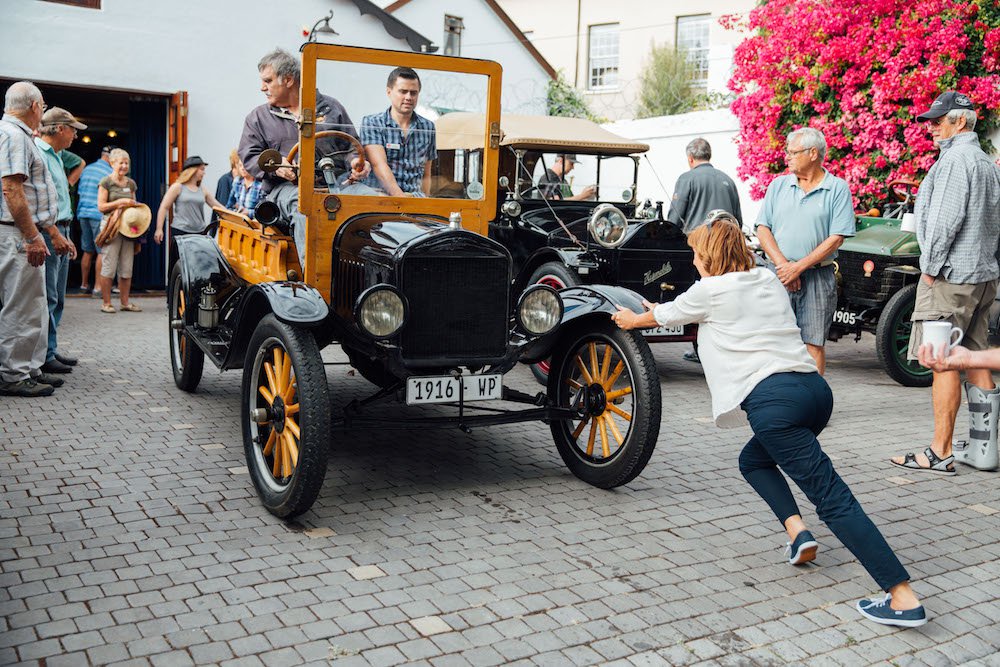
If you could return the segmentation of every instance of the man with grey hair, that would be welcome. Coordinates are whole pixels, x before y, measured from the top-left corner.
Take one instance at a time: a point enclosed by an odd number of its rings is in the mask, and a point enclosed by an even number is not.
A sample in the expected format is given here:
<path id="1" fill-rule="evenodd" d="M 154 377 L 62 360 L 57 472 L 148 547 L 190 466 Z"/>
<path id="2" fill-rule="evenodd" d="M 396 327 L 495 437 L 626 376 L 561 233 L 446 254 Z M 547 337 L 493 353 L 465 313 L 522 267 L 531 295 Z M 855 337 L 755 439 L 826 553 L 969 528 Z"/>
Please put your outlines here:
<path id="1" fill-rule="evenodd" d="M 68 238 L 73 217 L 73 211 L 69 188 L 69 182 L 61 155 L 73 143 L 78 131 L 88 128 L 65 109 L 54 107 L 44 113 L 39 131 L 40 136 L 35 138 L 35 142 L 41 153 L 54 184 L 58 201 L 57 223 L 47 228 L 49 256 L 45 259 L 45 278 L 49 317 L 48 330 L 48 342 L 45 362 L 41 368 L 46 373 L 70 373 L 77 360 L 59 354 L 57 350 L 57 330 L 64 308 L 69 262 L 76 257 L 76 249 Z"/>
<path id="2" fill-rule="evenodd" d="M 299 142 L 299 122 L 302 111 L 300 101 L 300 68 L 298 60 L 285 50 L 277 48 L 259 60 L 258 70 L 266 103 L 252 110 L 246 117 L 238 151 L 239 157 L 247 171 L 256 179 L 262 181 L 261 198 L 275 191 L 269 198 L 276 202 L 285 217 L 289 217 L 301 264 L 304 269 L 304 217 L 298 211 L 298 191 L 296 186 L 296 173 L 290 165 L 279 168 L 272 174 L 265 174 L 258 164 L 258 158 L 264 150 L 275 149 L 285 157 L 293 146 Z M 356 129 L 346 109 L 338 100 L 317 92 L 314 114 L 316 131 L 337 130 L 358 138 Z M 356 155 L 348 142 L 341 139 L 327 139 L 317 141 L 317 153 L 329 154 L 339 152 L 349 156 L 341 165 L 341 172 L 347 172 L 346 183 L 356 188 L 364 188 L 366 193 L 375 194 L 374 190 L 361 185 L 354 185 L 367 177 L 371 170 L 367 163 L 361 168 L 362 158 Z M 318 186 L 325 187 L 325 183 L 317 182 Z M 311 165 L 306 172 L 312 172 Z"/>
<path id="3" fill-rule="evenodd" d="M 787 290 L 802 338 L 820 373 L 825 373 L 825 342 L 828 336 L 837 302 L 834 260 L 845 238 L 855 234 L 856 228 L 852 197 L 846 181 L 829 173 L 823 166 L 827 146 L 824 135 L 816 129 L 806 127 L 791 132 L 786 139 L 785 158 L 789 173 L 778 177 L 768 187 L 757 223 L 757 235 L 762 247 L 775 266 L 776 273 Z"/>
<path id="4" fill-rule="evenodd" d="M 685 149 L 689 170 L 678 177 L 667 216 L 667 220 L 682 229 L 688 235 L 695 229 L 705 223 L 709 213 L 714 210 L 723 210 L 732 214 L 741 226 L 743 222 L 739 197 L 735 184 L 729 176 L 711 164 L 712 152 L 711 146 L 705 138 L 698 137 L 689 142 Z M 700 363 L 696 341 L 693 350 L 682 355 L 685 360 Z"/>
<path id="5" fill-rule="evenodd" d="M 0 122 L 0 179 L 2 183 L 0 202 L 0 345 L 0 395 L 34 397 L 51 395 L 55 386 L 63 384 L 63 379 L 41 372 L 47 346 L 48 313 L 46 300 L 44 264 L 49 252 L 42 233 L 57 222 L 58 200 L 54 184 L 39 150 L 31 138 L 40 125 L 46 108 L 40 90 L 30 82 L 22 81 L 11 85 L 6 92 L 4 114 Z M 69 246 L 55 246 L 57 251 L 68 252 Z"/>
<path id="6" fill-rule="evenodd" d="M 921 183 L 915 204 L 916 232 L 921 251 L 920 261 L 921 277 L 918 283 L 912 320 L 909 359 L 916 359 L 922 336 L 922 322 L 943 320 L 965 331 L 963 343 L 970 350 L 988 349 L 988 312 L 996 296 L 1000 268 L 997 258 L 1000 239 L 1000 171 L 981 147 L 975 129 L 977 114 L 970 98 L 962 93 L 949 91 L 942 94 L 916 120 L 927 123 L 940 155 Z M 952 445 L 953 430 L 961 400 L 961 375 L 956 369 L 933 372 L 932 402 L 935 426 L 932 443 L 921 452 L 893 458 L 891 463 L 910 469 L 954 475 L 954 459 L 982 470 L 995 470 L 998 466 L 997 428 L 1000 417 L 1000 390 L 995 387 L 990 370 L 969 368 L 966 385 L 970 422 L 970 440 Z"/>

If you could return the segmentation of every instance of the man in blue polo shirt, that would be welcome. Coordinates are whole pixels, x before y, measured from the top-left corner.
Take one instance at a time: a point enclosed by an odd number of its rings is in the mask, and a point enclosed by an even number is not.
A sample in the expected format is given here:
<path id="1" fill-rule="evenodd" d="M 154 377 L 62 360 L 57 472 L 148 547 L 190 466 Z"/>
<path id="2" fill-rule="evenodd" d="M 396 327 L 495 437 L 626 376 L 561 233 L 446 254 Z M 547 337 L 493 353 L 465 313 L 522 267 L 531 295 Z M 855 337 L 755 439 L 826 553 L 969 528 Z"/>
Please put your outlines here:
<path id="1" fill-rule="evenodd" d="M 430 192 L 431 165 L 436 156 L 436 134 L 433 122 L 418 115 L 415 111 L 421 86 L 418 74 L 411 68 L 397 67 L 389 74 L 386 91 L 391 105 L 384 113 L 364 116 L 361 128 L 361 142 L 365 148 L 366 157 L 373 167 L 367 183 L 373 187 L 379 187 L 391 196 L 427 196 Z"/>
<path id="2" fill-rule="evenodd" d="M 101 270 L 101 258 L 95 241 L 103 217 L 97 207 L 98 185 L 101 180 L 112 173 L 109 158 L 112 146 L 105 146 L 102 150 L 101 159 L 85 167 L 77 185 L 78 199 L 77 215 L 81 226 L 81 248 L 82 252 L 81 269 L 82 274 L 80 292 L 85 293 L 90 292 L 90 270 L 96 254 L 95 279 Z"/>
<path id="3" fill-rule="evenodd" d="M 812 128 L 802 128 L 789 134 L 786 143 L 785 159 L 790 173 L 776 178 L 768 188 L 757 224 L 757 234 L 763 249 L 774 263 L 777 275 L 787 289 L 802 337 L 821 374 L 825 372 L 825 342 L 828 336 L 837 302 L 836 284 L 833 261 L 845 237 L 853 236 L 856 230 L 852 198 L 847 182 L 830 174 L 823 166 L 827 146 L 823 134 Z"/>

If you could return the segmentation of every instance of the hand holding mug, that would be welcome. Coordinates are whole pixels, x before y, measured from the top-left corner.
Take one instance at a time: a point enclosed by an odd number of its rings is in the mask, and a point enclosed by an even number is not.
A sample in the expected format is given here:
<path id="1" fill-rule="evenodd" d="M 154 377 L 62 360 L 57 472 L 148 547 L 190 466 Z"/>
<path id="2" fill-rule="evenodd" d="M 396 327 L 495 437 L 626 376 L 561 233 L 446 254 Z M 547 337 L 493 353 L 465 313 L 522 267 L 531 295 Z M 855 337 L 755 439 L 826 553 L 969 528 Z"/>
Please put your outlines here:
<path id="1" fill-rule="evenodd" d="M 937 372 L 966 370 L 971 367 L 971 351 L 964 347 L 957 345 L 949 349 L 942 345 L 936 348 L 933 344 L 924 343 L 917 349 L 918 362 L 923 366 Z"/>

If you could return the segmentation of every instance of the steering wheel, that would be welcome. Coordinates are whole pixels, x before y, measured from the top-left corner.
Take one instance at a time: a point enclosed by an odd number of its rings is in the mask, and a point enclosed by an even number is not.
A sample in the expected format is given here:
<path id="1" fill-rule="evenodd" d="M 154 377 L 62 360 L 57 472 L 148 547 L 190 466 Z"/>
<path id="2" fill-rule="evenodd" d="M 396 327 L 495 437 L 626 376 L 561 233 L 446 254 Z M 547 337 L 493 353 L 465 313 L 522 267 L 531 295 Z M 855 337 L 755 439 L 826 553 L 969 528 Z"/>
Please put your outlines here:
<path id="1" fill-rule="evenodd" d="M 334 130 L 323 130 L 315 133 L 314 139 L 318 139 L 331 136 L 350 142 L 357 153 L 360 161 L 360 170 L 364 170 L 366 164 L 363 147 L 357 138 L 345 132 Z M 296 143 L 290 150 L 286 158 L 289 163 L 292 163 L 299 150 L 300 143 Z"/>
<path id="2" fill-rule="evenodd" d="M 915 181 L 906 179 L 895 179 L 888 184 L 888 193 L 893 200 L 899 202 L 904 202 L 911 201 L 916 194 L 919 187 L 919 183 Z"/>

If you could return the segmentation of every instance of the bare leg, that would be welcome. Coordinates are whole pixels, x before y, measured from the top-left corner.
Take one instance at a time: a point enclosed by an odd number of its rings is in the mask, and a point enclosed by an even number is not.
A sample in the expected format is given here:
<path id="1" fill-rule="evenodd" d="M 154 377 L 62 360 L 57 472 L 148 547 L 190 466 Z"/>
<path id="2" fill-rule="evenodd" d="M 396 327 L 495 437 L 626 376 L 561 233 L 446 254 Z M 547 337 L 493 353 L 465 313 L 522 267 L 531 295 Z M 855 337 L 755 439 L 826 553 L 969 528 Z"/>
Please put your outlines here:
<path id="1" fill-rule="evenodd" d="M 84 252 L 81 259 L 81 289 L 86 289 L 90 286 L 89 277 L 94 255 L 94 253 Z"/>
<path id="2" fill-rule="evenodd" d="M 132 278 L 123 278 L 119 276 L 118 280 L 118 284 L 120 292 L 120 302 L 123 307 L 127 307 L 129 304 L 129 295 Z"/>
<path id="3" fill-rule="evenodd" d="M 898 611 L 913 609 L 921 605 L 919 600 L 913 591 L 908 581 L 892 586 L 888 591 L 892 596 L 890 607 Z"/>
<path id="4" fill-rule="evenodd" d="M 787 518 L 784 523 L 784 526 L 789 537 L 789 540 L 793 542 L 800 532 L 807 529 L 802 519 L 801 515 L 795 514 Z"/>
<path id="5" fill-rule="evenodd" d="M 968 369 L 966 372 L 967 378 L 970 382 L 985 391 L 992 391 L 995 387 L 995 385 L 991 371 L 987 369 Z"/>
<path id="6" fill-rule="evenodd" d="M 810 344 L 806 344 L 807 350 L 816 363 L 820 375 L 825 375 L 825 347 Z"/>
<path id="7" fill-rule="evenodd" d="M 104 306 L 111 307 L 111 287 L 112 279 L 99 274 L 99 282 L 98 284 L 101 290 L 101 295 Z"/>

